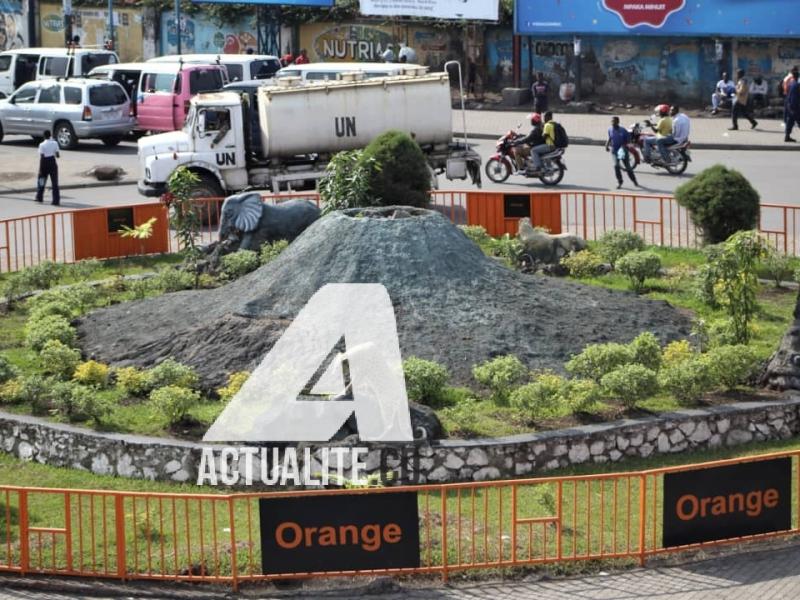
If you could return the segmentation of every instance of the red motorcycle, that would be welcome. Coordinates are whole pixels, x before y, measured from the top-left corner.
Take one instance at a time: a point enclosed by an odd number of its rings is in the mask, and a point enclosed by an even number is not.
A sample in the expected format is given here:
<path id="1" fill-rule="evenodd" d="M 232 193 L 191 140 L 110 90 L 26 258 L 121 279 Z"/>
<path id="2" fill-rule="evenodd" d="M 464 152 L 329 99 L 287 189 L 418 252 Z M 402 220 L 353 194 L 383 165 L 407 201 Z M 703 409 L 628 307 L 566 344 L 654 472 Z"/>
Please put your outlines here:
<path id="1" fill-rule="evenodd" d="M 662 157 L 656 146 L 652 148 L 650 165 L 655 169 L 664 168 L 672 175 L 680 175 L 687 169 L 691 156 L 689 151 L 690 143 L 688 140 L 682 143 L 672 145 L 667 147 L 668 155 L 668 161 L 664 162 Z M 648 132 L 652 122 L 646 120 L 642 123 L 636 123 L 629 128 L 630 141 L 626 146 L 629 151 L 631 169 L 636 169 L 643 160 L 644 141 L 649 138 L 655 138 L 655 134 Z"/>
<path id="2" fill-rule="evenodd" d="M 496 148 L 497 152 L 489 158 L 485 166 L 485 173 L 490 180 L 496 183 L 503 183 L 513 174 L 531 178 L 538 178 L 547 186 L 557 185 L 563 178 L 566 166 L 563 160 L 564 148 L 558 148 L 541 156 L 542 162 L 541 169 L 534 170 L 529 158 L 524 170 L 517 170 L 513 143 L 524 136 L 517 131 L 510 130 L 497 141 Z"/>

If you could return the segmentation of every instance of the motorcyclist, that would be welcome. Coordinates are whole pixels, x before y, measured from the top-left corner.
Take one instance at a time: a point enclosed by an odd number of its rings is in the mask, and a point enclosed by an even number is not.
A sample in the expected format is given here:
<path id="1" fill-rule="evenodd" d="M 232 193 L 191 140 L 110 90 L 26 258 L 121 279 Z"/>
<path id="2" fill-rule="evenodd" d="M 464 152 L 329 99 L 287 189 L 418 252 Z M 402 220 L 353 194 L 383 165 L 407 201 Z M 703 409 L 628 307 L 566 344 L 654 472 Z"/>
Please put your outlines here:
<path id="1" fill-rule="evenodd" d="M 528 135 L 515 141 L 512 145 L 515 150 L 515 159 L 518 171 L 524 170 L 526 159 L 531 155 L 533 150 L 545 143 L 542 121 L 542 117 L 540 113 L 530 113 L 528 118 L 532 126 L 532 130 Z M 539 165 L 542 161 L 537 154 Z"/>
<path id="2" fill-rule="evenodd" d="M 654 137 L 646 137 L 643 143 L 643 157 L 645 162 L 651 162 L 651 154 L 654 146 L 663 138 L 665 138 L 664 148 L 667 144 L 674 143 L 672 136 L 673 123 L 672 119 L 669 115 L 670 110 L 670 106 L 666 104 L 661 104 L 656 107 L 655 111 L 659 118 L 655 126 L 648 121 L 646 122 L 657 135 Z"/>

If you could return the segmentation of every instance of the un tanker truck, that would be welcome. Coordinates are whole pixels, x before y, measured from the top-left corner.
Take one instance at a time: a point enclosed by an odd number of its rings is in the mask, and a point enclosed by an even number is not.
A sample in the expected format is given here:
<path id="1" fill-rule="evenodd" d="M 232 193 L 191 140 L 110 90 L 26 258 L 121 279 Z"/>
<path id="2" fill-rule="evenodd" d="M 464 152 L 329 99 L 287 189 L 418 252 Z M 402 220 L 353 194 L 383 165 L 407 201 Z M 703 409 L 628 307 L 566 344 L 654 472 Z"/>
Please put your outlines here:
<path id="1" fill-rule="evenodd" d="M 144 195 L 161 195 L 173 170 L 184 165 L 200 177 L 192 196 L 218 197 L 246 189 L 296 189 L 313 184 L 323 175 L 330 159 L 336 152 L 362 148 L 382 132 L 392 129 L 408 132 L 425 152 L 435 182 L 436 173 L 444 173 L 451 179 L 471 177 L 480 186 L 480 157 L 464 145 L 453 143 L 450 85 L 447 74 L 426 74 L 420 69 L 420 73 L 371 79 L 355 74 L 346 74 L 344 80 L 301 84 L 296 78 L 285 78 L 272 85 L 253 88 L 250 93 L 224 92 L 201 94 L 193 97 L 183 130 L 141 138 L 138 143 L 141 177 L 138 190 Z"/>

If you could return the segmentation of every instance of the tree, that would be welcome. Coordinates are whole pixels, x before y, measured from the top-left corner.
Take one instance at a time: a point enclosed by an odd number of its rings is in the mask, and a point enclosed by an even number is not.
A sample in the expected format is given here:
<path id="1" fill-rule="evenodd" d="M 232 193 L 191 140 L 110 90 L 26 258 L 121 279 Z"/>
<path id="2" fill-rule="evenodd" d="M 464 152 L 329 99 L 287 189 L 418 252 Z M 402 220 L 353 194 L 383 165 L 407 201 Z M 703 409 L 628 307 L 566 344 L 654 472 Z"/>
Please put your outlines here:
<path id="1" fill-rule="evenodd" d="M 678 203 L 689 210 L 696 225 L 702 229 L 705 243 L 713 244 L 723 242 L 736 232 L 755 229 L 759 214 L 759 195 L 744 176 L 737 171 L 720 165 L 716 165 L 696 175 L 693 179 L 677 188 L 675 195 Z"/>
<path id="2" fill-rule="evenodd" d="M 405 133 L 395 130 L 390 130 L 376 137 L 364 150 L 359 161 L 364 162 L 374 161 L 381 168 L 371 170 L 369 177 L 370 194 L 381 205 L 406 205 L 420 207 L 426 207 L 429 201 L 428 195 L 431 187 L 431 173 L 426 159 L 419 146 Z"/>

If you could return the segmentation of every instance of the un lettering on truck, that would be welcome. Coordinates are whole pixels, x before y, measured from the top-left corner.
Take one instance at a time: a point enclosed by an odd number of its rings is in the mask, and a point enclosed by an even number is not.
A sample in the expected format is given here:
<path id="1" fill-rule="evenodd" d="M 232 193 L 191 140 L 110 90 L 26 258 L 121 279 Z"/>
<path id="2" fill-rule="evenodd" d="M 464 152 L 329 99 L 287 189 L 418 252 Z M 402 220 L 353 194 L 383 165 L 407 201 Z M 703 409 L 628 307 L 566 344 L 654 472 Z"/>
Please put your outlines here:
<path id="1" fill-rule="evenodd" d="M 299 87 L 262 87 L 259 91 L 259 105 L 263 150 L 267 157 L 303 154 L 309 152 L 309 140 L 313 140 L 314 152 L 329 153 L 365 147 L 377 136 L 392 128 L 411 134 L 420 145 L 448 144 L 452 138 L 451 98 L 448 76 L 443 74 L 413 78 L 403 77 L 348 83 L 341 82 L 312 84 Z"/>

